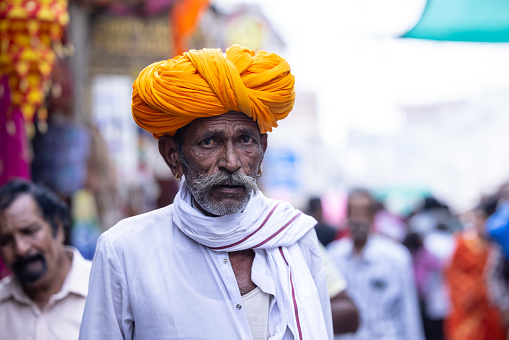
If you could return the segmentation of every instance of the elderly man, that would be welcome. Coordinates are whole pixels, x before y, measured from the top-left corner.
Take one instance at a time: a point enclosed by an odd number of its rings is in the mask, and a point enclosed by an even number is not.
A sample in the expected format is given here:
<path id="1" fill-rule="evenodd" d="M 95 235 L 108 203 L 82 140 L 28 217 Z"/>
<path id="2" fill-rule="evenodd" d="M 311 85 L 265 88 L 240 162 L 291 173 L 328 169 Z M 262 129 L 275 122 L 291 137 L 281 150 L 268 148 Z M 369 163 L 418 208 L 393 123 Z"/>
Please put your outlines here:
<path id="1" fill-rule="evenodd" d="M 172 205 L 122 221 L 101 236 L 94 259 L 80 339 L 247 339 L 332 339 L 331 309 L 314 226 L 316 221 L 286 203 L 267 198 L 259 191 L 256 178 L 262 176 L 261 165 L 267 145 L 267 132 L 277 125 L 276 121 L 289 115 L 294 103 L 294 78 L 286 61 L 273 53 L 257 52 L 235 45 L 224 53 L 217 49 L 192 50 L 173 59 L 152 64 L 142 71 L 133 86 L 132 112 L 136 122 L 159 139 L 159 151 L 178 182 L 185 177 Z"/>
<path id="2" fill-rule="evenodd" d="M 69 228 L 70 220 L 67 208 L 53 193 L 42 187 L 26 181 L 15 180 L 6 184 L 0 188 L 0 255 L 12 274 L 0 281 L 0 338 L 12 340 L 37 339 L 77 339 L 88 289 L 87 282 L 89 278 L 91 262 L 85 260 L 77 250 L 63 245 L 65 228 Z"/>
<path id="3" fill-rule="evenodd" d="M 402 245 L 384 237 L 371 234 L 374 214 L 374 201 L 370 193 L 363 189 L 355 189 L 349 194 L 347 206 L 347 221 L 351 237 L 341 239 L 328 245 L 328 249 L 331 257 L 345 277 L 348 284 L 348 291 L 359 311 L 361 322 L 357 334 L 339 337 L 343 339 L 368 340 L 376 339 L 399 340 L 424 340 L 421 324 L 415 287 L 410 252 Z"/>

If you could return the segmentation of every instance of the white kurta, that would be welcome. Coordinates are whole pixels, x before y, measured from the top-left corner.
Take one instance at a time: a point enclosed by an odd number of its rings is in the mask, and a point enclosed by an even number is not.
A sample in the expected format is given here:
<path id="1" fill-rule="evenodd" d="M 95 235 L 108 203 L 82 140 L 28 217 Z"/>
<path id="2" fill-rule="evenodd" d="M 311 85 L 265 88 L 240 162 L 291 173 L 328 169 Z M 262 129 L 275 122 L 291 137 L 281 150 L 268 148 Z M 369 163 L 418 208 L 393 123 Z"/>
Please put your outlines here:
<path id="1" fill-rule="evenodd" d="M 196 242 L 182 233 L 173 223 L 174 205 L 124 220 L 100 236 L 93 263 L 88 296 L 80 333 L 80 340 L 121 339 L 205 339 L 209 340 L 240 339 L 252 339 L 249 323 L 243 308 L 241 295 L 226 251 L 214 251 Z M 304 304 L 318 306 L 326 323 L 328 339 L 332 339 L 332 323 L 328 293 L 315 231 L 311 229 L 296 244 L 307 264 L 308 270 L 316 286 L 319 301 L 303 301 Z M 252 280 L 263 292 L 276 296 L 276 283 L 267 268 L 267 250 L 256 249 L 252 270 Z M 294 336 L 286 326 L 281 324 L 275 297 L 270 302 L 268 326 L 269 335 L 274 339 L 294 340 Z"/>

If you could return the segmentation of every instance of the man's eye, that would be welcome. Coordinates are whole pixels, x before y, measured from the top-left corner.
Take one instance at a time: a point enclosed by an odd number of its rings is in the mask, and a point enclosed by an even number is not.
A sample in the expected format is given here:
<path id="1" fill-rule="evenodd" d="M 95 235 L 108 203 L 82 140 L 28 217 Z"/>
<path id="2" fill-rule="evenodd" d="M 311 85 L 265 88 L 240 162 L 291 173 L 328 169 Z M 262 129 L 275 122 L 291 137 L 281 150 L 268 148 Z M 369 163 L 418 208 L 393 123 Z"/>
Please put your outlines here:
<path id="1" fill-rule="evenodd" d="M 40 227 L 38 226 L 33 226 L 26 228 L 22 230 L 23 234 L 27 235 L 31 235 L 37 233 L 39 231 Z"/>
<path id="2" fill-rule="evenodd" d="M 200 144 L 204 146 L 208 146 L 212 145 L 214 141 L 213 138 L 207 138 L 203 140 L 203 142 L 202 140 Z"/>
<path id="3" fill-rule="evenodd" d="M 252 138 L 249 136 L 243 136 L 242 135 L 241 140 L 244 143 L 248 143 L 252 141 Z"/>

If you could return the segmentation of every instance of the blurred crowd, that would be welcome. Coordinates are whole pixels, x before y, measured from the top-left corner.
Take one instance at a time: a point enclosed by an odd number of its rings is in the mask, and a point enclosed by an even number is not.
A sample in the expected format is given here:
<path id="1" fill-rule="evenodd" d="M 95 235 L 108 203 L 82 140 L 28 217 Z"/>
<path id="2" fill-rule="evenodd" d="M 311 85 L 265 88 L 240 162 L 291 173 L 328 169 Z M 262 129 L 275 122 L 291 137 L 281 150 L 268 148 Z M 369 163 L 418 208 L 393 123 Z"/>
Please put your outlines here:
<path id="1" fill-rule="evenodd" d="M 368 339 L 485 340 L 507 339 L 509 323 L 509 294 L 507 294 L 509 274 L 507 243 L 507 226 L 509 219 L 509 185 L 504 184 L 494 193 L 482 197 L 478 203 L 466 212 L 454 213 L 447 203 L 431 196 L 424 198 L 408 215 L 400 216 L 390 212 L 374 196 L 370 190 L 358 188 L 349 192 L 346 207 L 346 217 L 340 225 L 329 225 L 323 220 L 321 198 L 310 198 L 307 212 L 317 219 L 316 231 L 319 239 L 327 249 L 331 259 L 347 282 L 346 290 L 358 308 L 360 325 L 356 333 L 337 337 L 337 339 Z"/>
<path id="2" fill-rule="evenodd" d="M 468 211 L 457 214 L 446 203 L 432 196 L 424 197 L 409 214 L 400 216 L 386 209 L 382 201 L 377 200 L 372 191 L 364 188 L 355 188 L 348 193 L 345 217 L 338 226 L 327 223 L 323 217 L 322 198 L 316 197 L 310 198 L 305 212 L 318 220 L 315 229 L 319 240 L 324 247 L 322 255 L 331 301 L 336 340 L 366 340 L 370 339 L 405 340 L 508 340 L 509 315 L 509 184 L 503 184 L 497 191 L 483 197 Z M 4 210 L 21 194 L 34 190 L 29 184 L 14 183 L 3 187 L 0 202 Z M 77 250 L 66 246 L 61 252 L 74 252 L 74 258 L 82 259 Z M 77 308 L 82 309 L 87 294 L 83 293 Z M 2 277 L 9 274 L 3 265 L 0 271 Z M 53 243 L 63 242 L 64 237 L 51 239 Z M 66 302 L 68 310 L 76 309 Z M 87 282 L 88 276 L 77 281 Z M 36 218 L 38 214 L 24 214 Z M 33 198 L 39 203 L 38 193 Z M 79 326 L 79 313 L 75 316 Z"/>

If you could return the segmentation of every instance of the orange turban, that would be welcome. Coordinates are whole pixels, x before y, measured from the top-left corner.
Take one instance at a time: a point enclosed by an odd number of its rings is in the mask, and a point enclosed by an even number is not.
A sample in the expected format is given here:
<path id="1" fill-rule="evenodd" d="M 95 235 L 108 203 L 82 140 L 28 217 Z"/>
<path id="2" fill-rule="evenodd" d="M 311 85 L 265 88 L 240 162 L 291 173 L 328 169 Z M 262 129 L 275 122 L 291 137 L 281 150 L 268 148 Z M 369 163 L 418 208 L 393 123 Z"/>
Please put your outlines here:
<path id="1" fill-rule="evenodd" d="M 191 50 L 175 58 L 151 64 L 144 69 L 133 84 L 132 107 L 133 118 L 140 127 L 153 134 L 156 139 L 164 135 L 172 136 L 180 128 L 188 124 L 195 119 L 220 115 L 230 111 L 242 112 L 257 122 L 261 133 L 265 133 L 277 126 L 277 120 L 285 118 L 292 110 L 295 98 L 294 84 L 295 80 L 286 61 L 276 54 L 263 51 L 256 53 L 249 49 L 234 44 L 223 54 L 220 49 Z"/>

